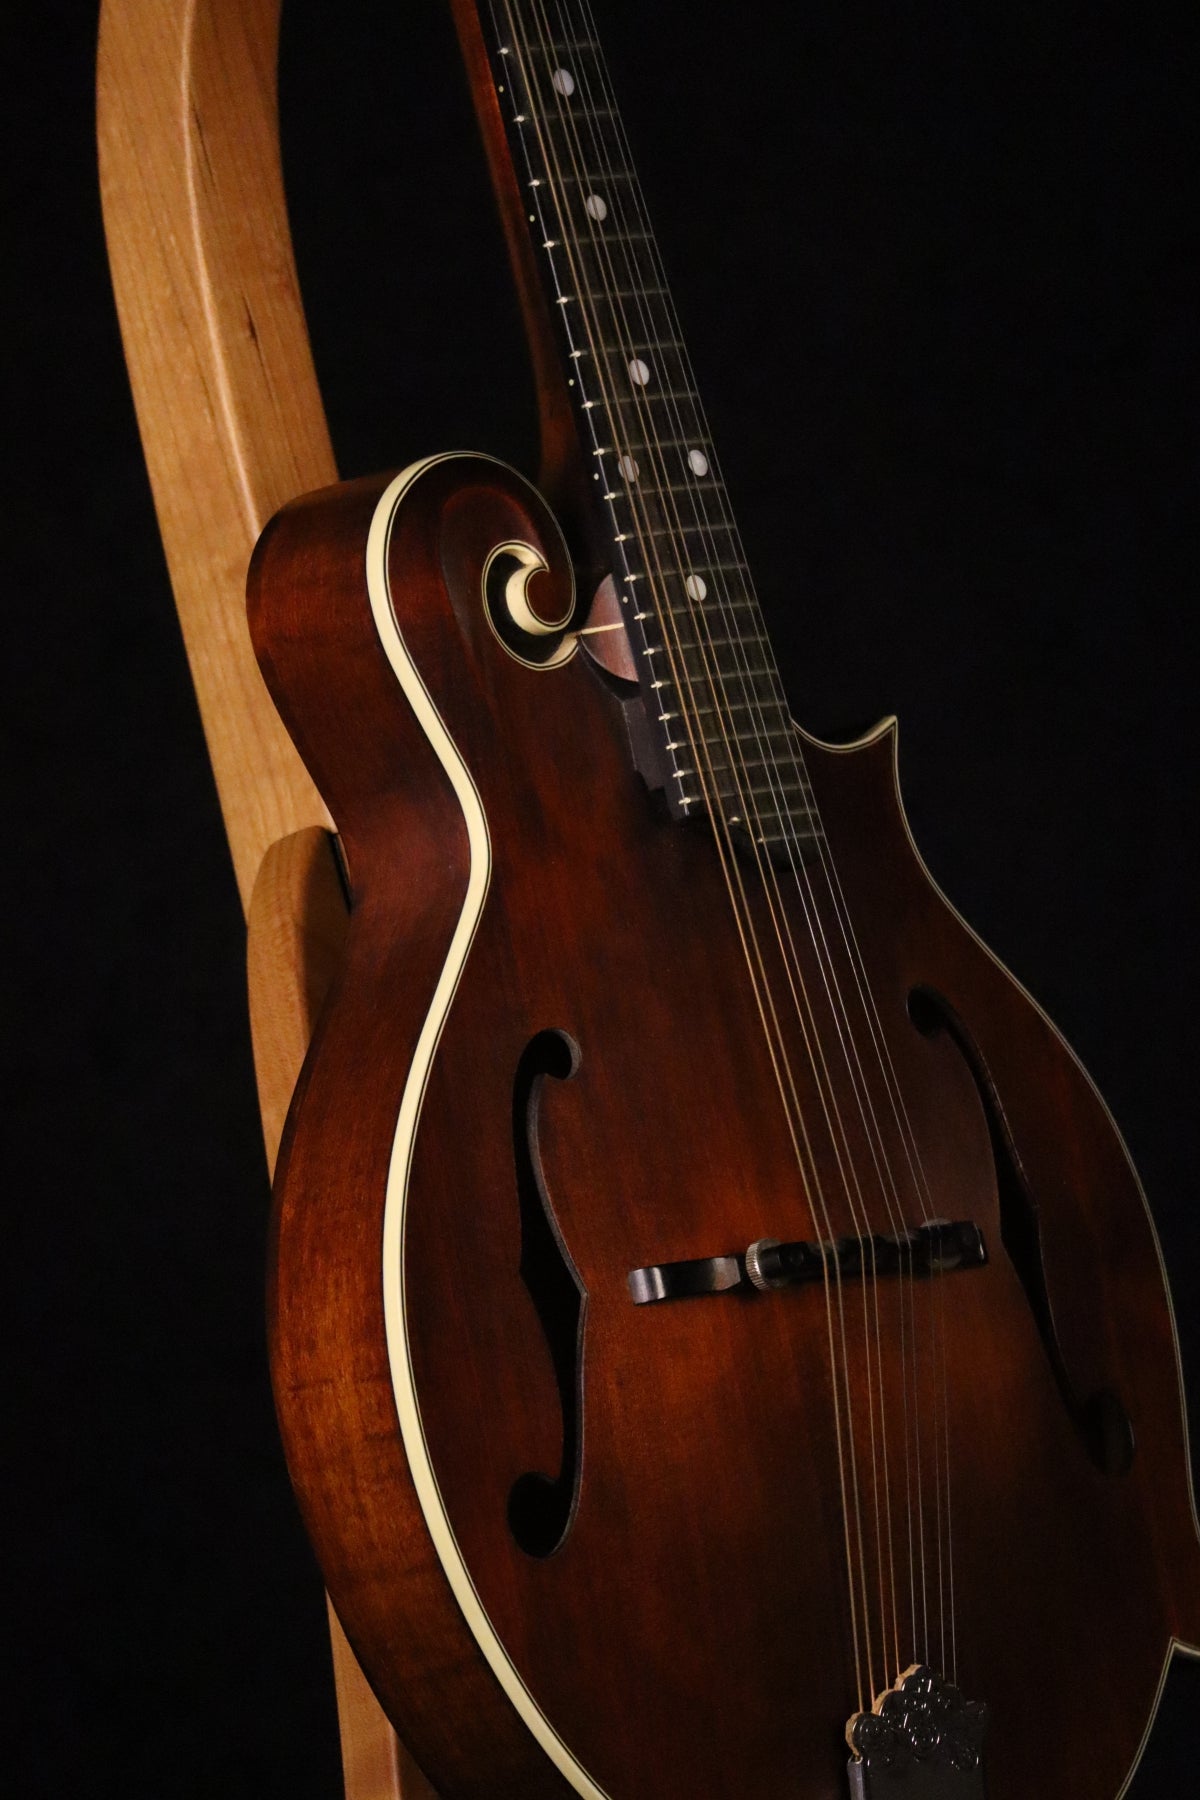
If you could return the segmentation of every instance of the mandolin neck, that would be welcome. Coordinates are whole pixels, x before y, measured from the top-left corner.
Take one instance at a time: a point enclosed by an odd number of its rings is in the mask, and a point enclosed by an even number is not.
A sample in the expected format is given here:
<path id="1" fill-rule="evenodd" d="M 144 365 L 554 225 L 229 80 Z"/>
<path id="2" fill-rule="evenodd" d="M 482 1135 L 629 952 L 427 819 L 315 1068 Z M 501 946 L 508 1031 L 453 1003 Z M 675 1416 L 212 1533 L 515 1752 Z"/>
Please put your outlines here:
<path id="1" fill-rule="evenodd" d="M 477 10 L 456 0 L 455 10 L 506 221 L 538 374 L 552 465 L 564 466 L 614 580 L 656 749 L 656 772 L 673 814 L 686 818 L 710 813 L 725 830 L 747 831 L 772 848 L 811 839 L 816 829 L 784 694 L 587 0 L 482 0 Z M 560 438 L 567 415 L 570 421 L 570 454 Z"/>

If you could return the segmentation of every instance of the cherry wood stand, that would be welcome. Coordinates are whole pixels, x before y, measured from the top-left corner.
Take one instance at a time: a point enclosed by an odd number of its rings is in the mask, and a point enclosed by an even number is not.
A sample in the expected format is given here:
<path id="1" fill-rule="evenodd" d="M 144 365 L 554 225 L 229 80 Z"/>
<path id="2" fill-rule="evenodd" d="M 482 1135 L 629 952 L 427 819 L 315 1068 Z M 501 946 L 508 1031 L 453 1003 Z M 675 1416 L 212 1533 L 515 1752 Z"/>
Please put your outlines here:
<path id="1" fill-rule="evenodd" d="M 267 1163 L 273 1167 L 288 1103 L 320 1004 L 340 955 L 346 916 L 330 844 L 331 820 L 275 713 L 255 664 L 245 621 L 244 583 L 251 552 L 264 523 L 289 499 L 337 480 L 295 273 L 280 166 L 276 85 L 279 0 L 103 0 L 98 57 L 98 140 L 105 229 L 127 363 L 166 556 L 248 928 L 249 1005 Z M 347 1800 L 427 1800 L 434 1792 L 400 1744 L 376 1702 L 330 1608 L 330 1626 Z"/>

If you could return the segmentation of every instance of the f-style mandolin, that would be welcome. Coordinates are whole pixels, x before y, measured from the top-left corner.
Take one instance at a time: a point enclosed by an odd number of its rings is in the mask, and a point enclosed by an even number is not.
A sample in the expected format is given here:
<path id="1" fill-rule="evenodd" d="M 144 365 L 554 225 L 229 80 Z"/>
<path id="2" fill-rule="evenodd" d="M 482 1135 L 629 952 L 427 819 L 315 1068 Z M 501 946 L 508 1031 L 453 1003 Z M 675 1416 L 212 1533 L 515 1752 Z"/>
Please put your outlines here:
<path id="1" fill-rule="evenodd" d="M 936 890 L 912 842 L 897 792 L 893 723 L 848 746 L 821 744 L 793 725 L 586 0 L 453 0 L 533 351 L 545 442 L 539 487 L 488 457 L 452 452 L 294 502 L 266 530 L 250 573 L 251 629 L 268 686 L 338 826 L 352 906 L 348 952 L 293 1102 L 277 1179 L 272 1328 L 275 1389 L 292 1475 L 337 1611 L 386 1710 L 445 1799 L 795 1800 L 1116 1800 L 1137 1762 L 1172 1646 L 1200 1643 L 1200 1558 L 1171 1311 L 1155 1235 L 1137 1179 L 1104 1103 L 1052 1025 Z"/>

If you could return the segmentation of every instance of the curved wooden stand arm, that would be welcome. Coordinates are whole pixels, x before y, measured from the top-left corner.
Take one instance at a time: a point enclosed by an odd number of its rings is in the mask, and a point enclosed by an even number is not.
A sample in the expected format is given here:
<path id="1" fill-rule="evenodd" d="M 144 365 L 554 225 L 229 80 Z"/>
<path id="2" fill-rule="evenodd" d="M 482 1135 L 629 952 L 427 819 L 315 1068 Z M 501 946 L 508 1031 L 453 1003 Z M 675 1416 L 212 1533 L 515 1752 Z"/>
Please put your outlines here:
<path id="1" fill-rule="evenodd" d="M 329 820 L 265 693 L 244 625 L 244 579 L 250 550 L 267 519 L 287 500 L 337 478 L 311 358 L 291 250 L 280 173 L 275 88 L 278 0 L 105 0 L 101 17 L 98 75 L 98 123 L 102 198 L 111 267 L 128 366 L 166 555 L 244 907 L 267 848 L 282 836 Z"/>
<path id="2" fill-rule="evenodd" d="M 251 1012 L 264 1136 L 272 1164 L 289 1098 L 321 999 L 337 961 L 346 916 L 327 834 L 331 822 L 265 694 L 245 626 L 244 581 L 251 550 L 265 522 L 288 499 L 337 479 L 296 280 L 280 170 L 275 79 L 279 0 L 103 0 L 98 61 L 98 129 L 102 198 L 113 282 L 134 398 L 165 551 L 244 909 L 248 911 Z M 331 1619 L 347 1800 L 423 1800 L 433 1792 L 394 1737 L 337 1626 Z"/>

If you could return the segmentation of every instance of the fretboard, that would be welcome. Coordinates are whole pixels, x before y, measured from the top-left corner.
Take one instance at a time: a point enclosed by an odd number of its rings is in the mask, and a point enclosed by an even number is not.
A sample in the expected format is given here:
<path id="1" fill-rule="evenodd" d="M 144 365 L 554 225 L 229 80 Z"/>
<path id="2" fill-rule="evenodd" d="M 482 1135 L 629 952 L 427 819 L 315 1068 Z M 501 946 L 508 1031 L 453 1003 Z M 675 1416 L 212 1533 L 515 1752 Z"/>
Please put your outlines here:
<path id="1" fill-rule="evenodd" d="M 613 574 L 639 667 L 647 713 L 657 736 L 668 800 L 677 816 L 703 814 L 774 849 L 796 848 L 818 830 L 783 690 L 736 526 L 587 0 L 485 0 L 481 8 L 498 94 L 549 299 L 561 322 L 562 349 L 596 497 L 611 535 Z"/>

